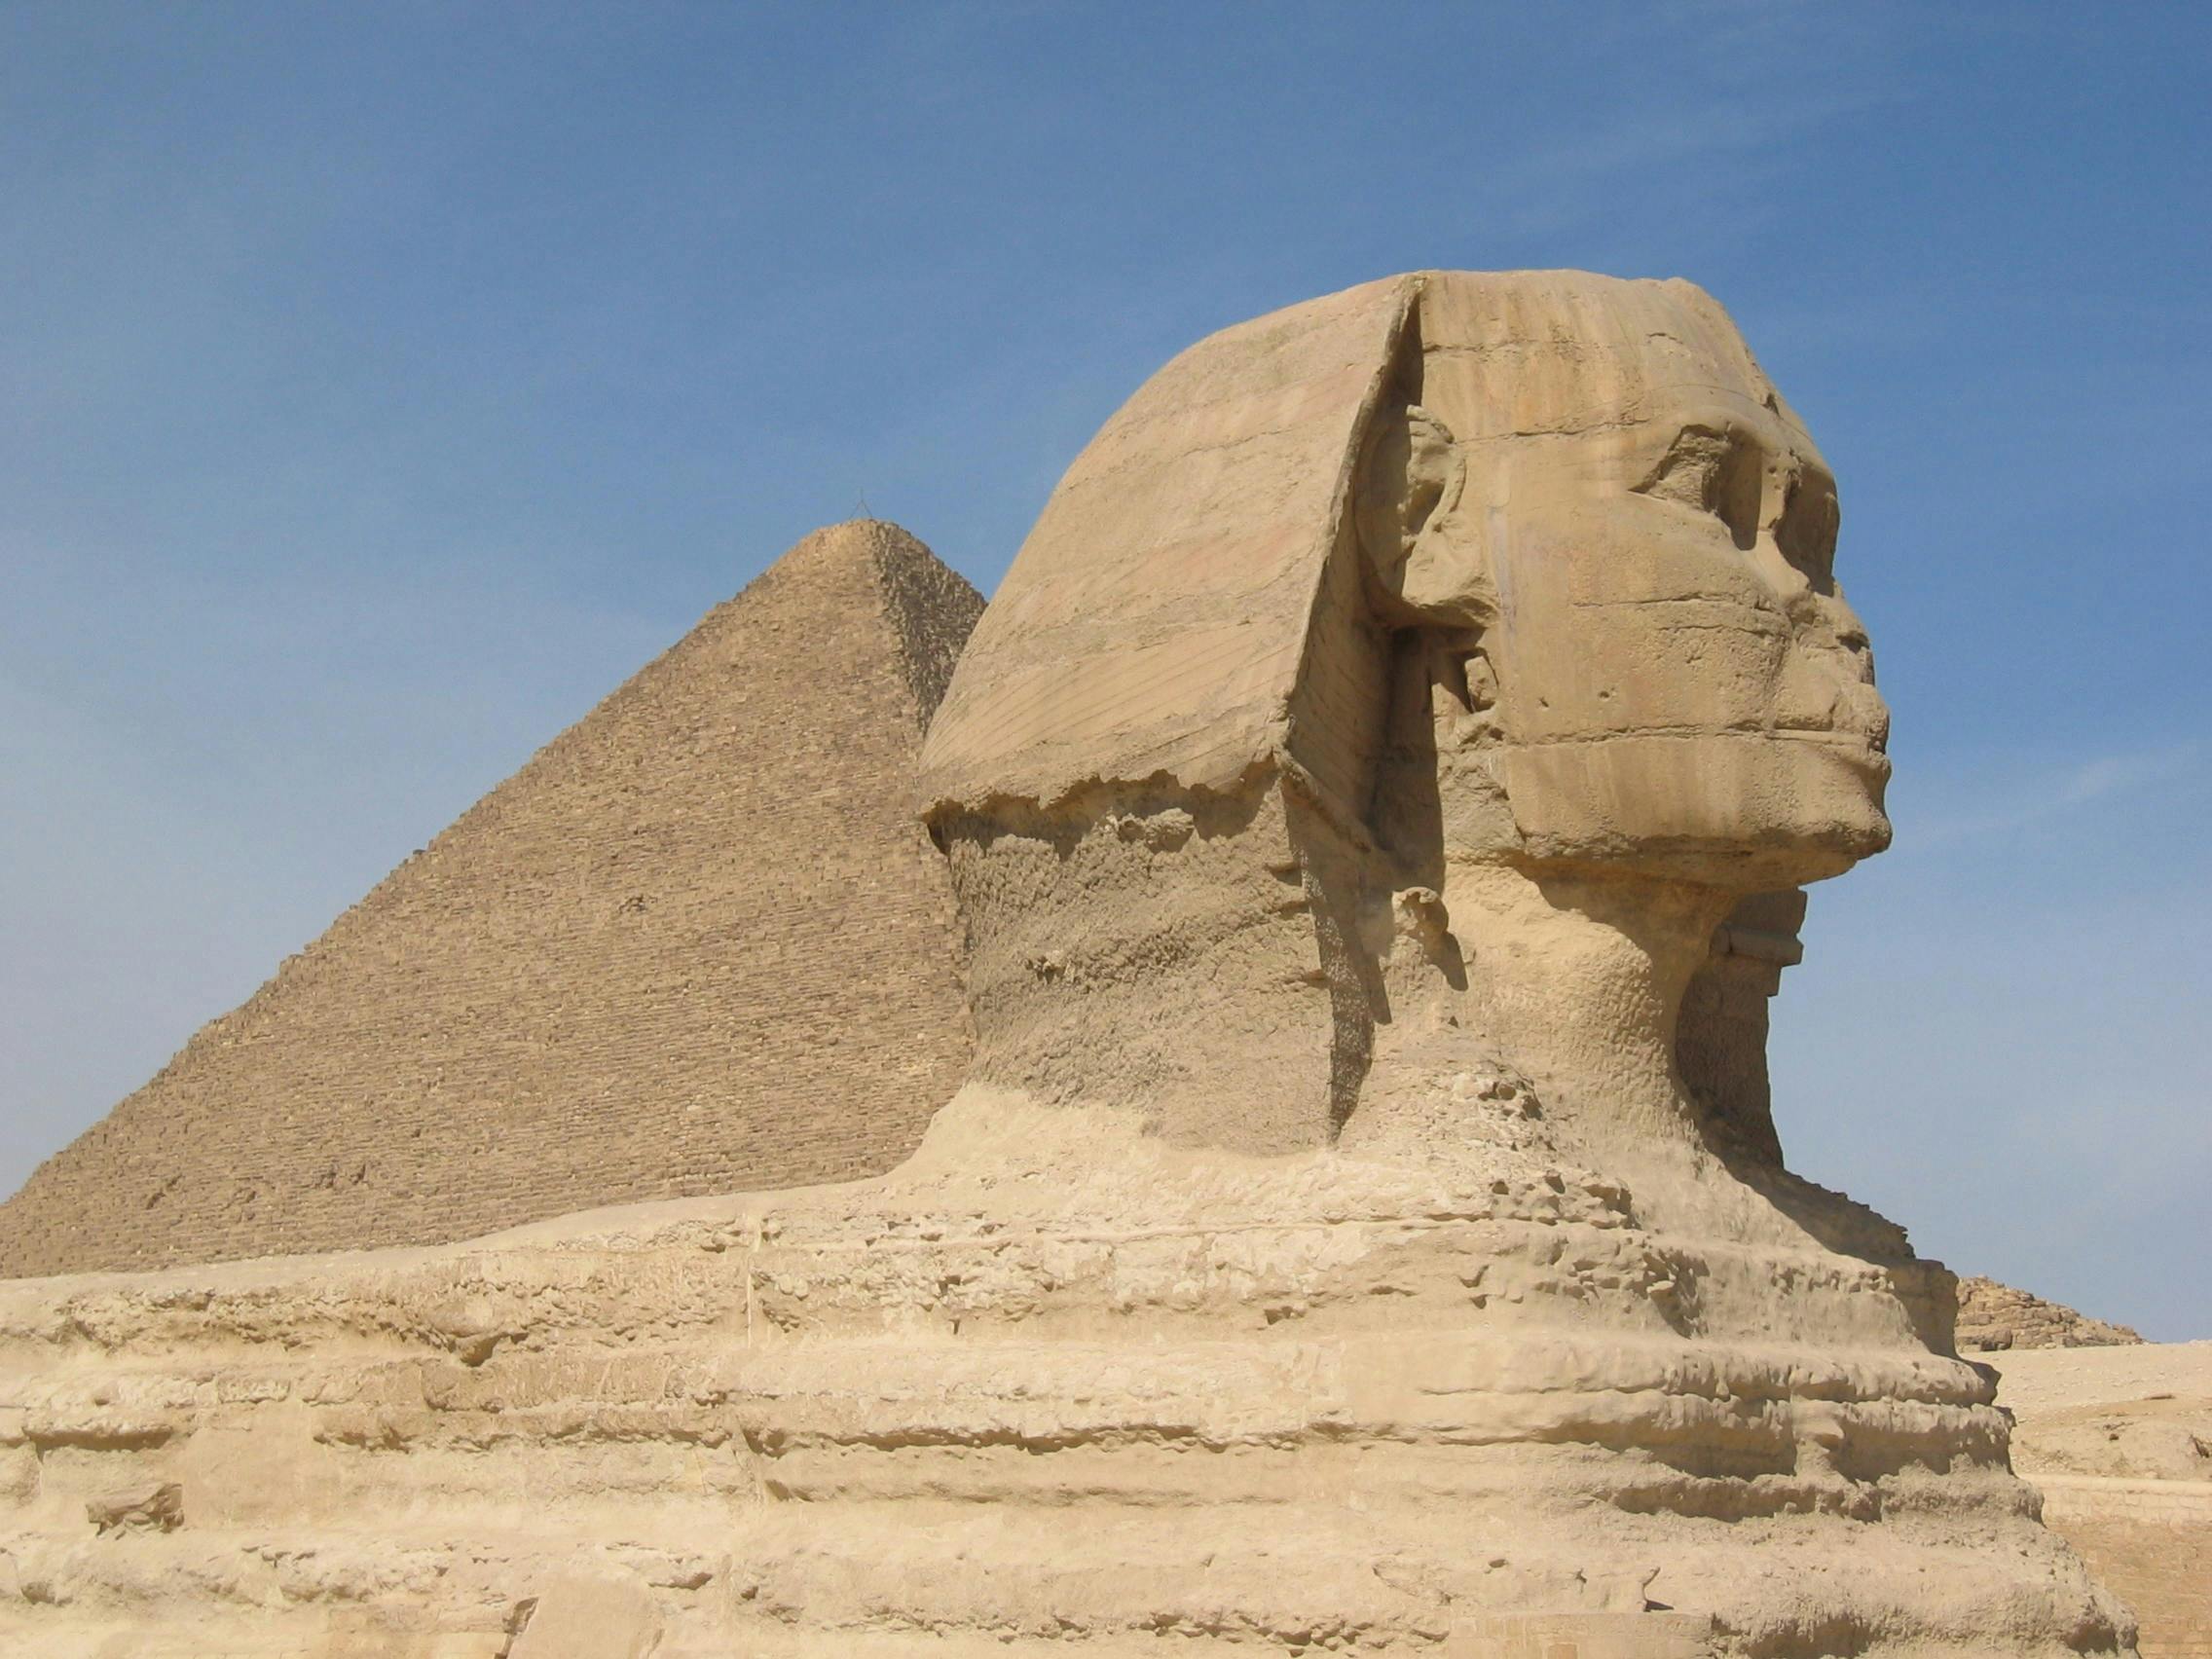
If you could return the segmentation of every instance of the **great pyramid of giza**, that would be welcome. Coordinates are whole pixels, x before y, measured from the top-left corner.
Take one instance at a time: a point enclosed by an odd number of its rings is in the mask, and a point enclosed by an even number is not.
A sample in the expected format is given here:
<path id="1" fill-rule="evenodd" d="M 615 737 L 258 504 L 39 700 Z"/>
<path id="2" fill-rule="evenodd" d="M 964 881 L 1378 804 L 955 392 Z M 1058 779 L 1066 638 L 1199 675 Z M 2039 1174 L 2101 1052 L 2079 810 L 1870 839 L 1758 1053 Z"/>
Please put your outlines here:
<path id="1" fill-rule="evenodd" d="M 983 602 L 970 585 L 896 526 L 857 520 L 810 535 L 408 860 L 240 1007 L 204 1026 L 167 1066 L 0 1204 L 0 1277 L 455 1239 L 590 1205 L 870 1175 L 898 1161 L 959 1081 L 970 1049 L 947 880 L 913 813 L 911 771 L 920 739 Z"/>

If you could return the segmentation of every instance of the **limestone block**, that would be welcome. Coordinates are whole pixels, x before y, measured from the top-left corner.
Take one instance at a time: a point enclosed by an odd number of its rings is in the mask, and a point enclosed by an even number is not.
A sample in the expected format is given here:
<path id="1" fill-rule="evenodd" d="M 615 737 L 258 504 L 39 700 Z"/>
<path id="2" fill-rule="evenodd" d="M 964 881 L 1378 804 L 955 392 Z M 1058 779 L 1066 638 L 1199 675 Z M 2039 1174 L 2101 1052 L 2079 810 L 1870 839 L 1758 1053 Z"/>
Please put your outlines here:
<path id="1" fill-rule="evenodd" d="M 40 1477 L 39 1460 L 35 1452 L 27 1446 L 0 1446 L 0 1504 L 28 1504 L 38 1493 Z"/>
<path id="2" fill-rule="evenodd" d="M 179 1477 L 191 1491 L 196 1524 L 221 1526 L 281 1521 L 317 1504 L 342 1501 L 350 1472 L 330 1445 L 318 1439 L 313 1412 L 303 1404 L 269 1401 L 258 1404 L 237 1404 L 203 1415 L 174 1464 Z"/>
<path id="3" fill-rule="evenodd" d="M 645 1659 L 657 1643 L 661 1625 L 649 1596 L 635 1585 L 608 1579 L 568 1578 L 557 1581 L 541 1592 L 510 1647 L 510 1659 Z"/>
<path id="4" fill-rule="evenodd" d="M 1661 1613 L 1568 1614 L 1480 1620 L 1447 1638 L 1442 1651 L 1452 1659 L 1709 1659 L 1717 1652 L 1710 1620 Z"/>

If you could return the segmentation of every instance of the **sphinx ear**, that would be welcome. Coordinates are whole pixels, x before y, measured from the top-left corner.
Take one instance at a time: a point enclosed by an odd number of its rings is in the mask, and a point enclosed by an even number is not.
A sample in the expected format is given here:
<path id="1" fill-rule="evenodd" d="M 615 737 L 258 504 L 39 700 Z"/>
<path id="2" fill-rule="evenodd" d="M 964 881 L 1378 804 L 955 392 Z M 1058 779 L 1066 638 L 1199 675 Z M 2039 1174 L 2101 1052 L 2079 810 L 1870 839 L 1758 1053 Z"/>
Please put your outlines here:
<path id="1" fill-rule="evenodd" d="M 1387 591 L 1397 593 L 1408 559 L 1429 523 L 1456 503 L 1463 482 L 1463 462 L 1451 430 L 1438 418 L 1416 403 L 1387 406 L 1376 414 L 1364 442 L 1354 496 L 1357 533 L 1369 564 Z"/>
<path id="2" fill-rule="evenodd" d="M 1354 499 L 1358 537 L 1379 590 L 1379 608 L 1397 625 L 1484 626 L 1495 612 L 1495 594 L 1481 526 L 1458 510 L 1465 485 L 1465 453 L 1441 419 L 1419 404 L 1407 403 L 1380 411 L 1364 442 Z"/>

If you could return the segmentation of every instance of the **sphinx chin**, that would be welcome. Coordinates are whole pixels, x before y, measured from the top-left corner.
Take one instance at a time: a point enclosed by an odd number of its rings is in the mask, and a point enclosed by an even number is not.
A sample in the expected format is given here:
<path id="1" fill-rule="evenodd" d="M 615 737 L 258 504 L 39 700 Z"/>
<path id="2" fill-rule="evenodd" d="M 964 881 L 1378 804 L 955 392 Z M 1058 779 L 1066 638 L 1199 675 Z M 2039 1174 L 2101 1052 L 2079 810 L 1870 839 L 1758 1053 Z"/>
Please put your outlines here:
<path id="1" fill-rule="evenodd" d="M 1794 802 L 1791 830 L 1820 873 L 1806 873 L 1800 880 L 1822 879 L 1890 848 L 1894 831 L 1883 802 L 1891 768 L 1887 756 L 1862 744 L 1808 737 L 1776 745 L 1781 783 Z"/>
<path id="2" fill-rule="evenodd" d="M 1764 890 L 1831 878 L 1890 845 L 1892 830 L 1881 802 L 1889 769 L 1886 758 L 1864 745 L 1785 733 L 1634 734 L 1595 741 L 1527 746 L 1507 751 L 1500 764 L 1523 849 L 1537 861 L 1593 866 L 1733 890 Z"/>

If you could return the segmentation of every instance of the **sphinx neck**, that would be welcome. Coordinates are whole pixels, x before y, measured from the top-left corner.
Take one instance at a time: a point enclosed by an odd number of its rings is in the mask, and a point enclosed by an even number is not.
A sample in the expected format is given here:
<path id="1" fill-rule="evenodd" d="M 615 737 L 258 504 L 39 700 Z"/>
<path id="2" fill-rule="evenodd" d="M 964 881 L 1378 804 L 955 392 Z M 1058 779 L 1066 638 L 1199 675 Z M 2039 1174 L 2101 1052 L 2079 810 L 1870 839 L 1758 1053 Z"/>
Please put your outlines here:
<path id="1" fill-rule="evenodd" d="M 1676 1037 L 1684 991 L 1709 953 L 1711 938 L 1729 907 L 1730 895 L 1704 887 L 1567 870 L 1468 864 L 1449 869 L 1445 899 L 1454 932 L 1472 950 L 1467 972 L 1473 1023 L 1490 1034 L 1506 1059 L 1530 1076 L 1557 1106 L 1570 1112 L 1580 1131 L 1600 1146 L 1698 1139 L 1698 1116 L 1676 1068 Z"/>

